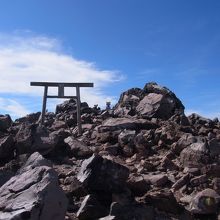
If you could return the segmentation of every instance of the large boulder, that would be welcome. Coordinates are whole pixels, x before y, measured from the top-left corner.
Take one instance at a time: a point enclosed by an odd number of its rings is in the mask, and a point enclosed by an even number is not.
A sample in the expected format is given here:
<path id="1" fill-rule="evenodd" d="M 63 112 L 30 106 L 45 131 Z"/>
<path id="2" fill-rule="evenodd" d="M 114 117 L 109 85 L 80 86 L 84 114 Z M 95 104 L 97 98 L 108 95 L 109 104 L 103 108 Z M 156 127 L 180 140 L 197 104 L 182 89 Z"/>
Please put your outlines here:
<path id="1" fill-rule="evenodd" d="M 59 137 L 61 133 L 65 133 L 63 135 L 63 139 L 66 137 L 65 132 L 61 132 L 61 129 L 57 131 L 50 132 L 47 128 L 43 126 L 39 126 L 36 124 L 22 124 L 18 132 L 15 137 L 16 145 L 16 149 L 18 154 L 32 153 L 37 151 L 41 153 L 42 155 L 46 155 L 55 149 L 55 148 L 59 141 L 60 137 Z"/>
<path id="2" fill-rule="evenodd" d="M 33 141 L 33 132 L 35 129 L 36 125 L 28 124 L 22 123 L 24 124 L 21 124 L 17 133 L 15 137 L 17 153 L 19 154 L 23 154 L 29 152 Z"/>
<path id="3" fill-rule="evenodd" d="M 121 165 L 110 160 L 104 158 L 98 155 L 93 155 L 88 159 L 83 162 L 80 170 L 77 176 L 78 180 L 83 183 L 84 187 L 90 191 L 93 191 L 100 192 L 98 191 L 110 193 L 115 192 L 119 192 L 125 187 L 126 181 L 129 175 L 129 169 Z"/>
<path id="4" fill-rule="evenodd" d="M 133 116 L 135 115 L 139 115 L 145 118 L 158 118 L 167 119 L 171 117 L 176 114 L 180 115 L 184 115 L 184 107 L 180 100 L 176 96 L 174 93 L 165 87 L 162 87 L 155 83 L 151 82 L 146 84 L 143 90 L 136 88 L 131 89 L 125 92 L 121 95 L 119 100 L 114 109 L 114 114 L 120 116 L 129 115 Z"/>
<path id="5" fill-rule="evenodd" d="M 155 117 L 156 118 L 168 119 L 169 118 L 175 114 L 183 114 L 184 110 L 184 107 L 181 102 L 175 95 L 175 94 L 165 87 L 160 86 L 155 83 L 147 83 L 144 88 L 142 92 L 146 95 L 144 97 L 136 108 L 137 113 L 144 117 L 149 118 Z"/>
<path id="6" fill-rule="evenodd" d="M 58 184 L 58 178 L 56 172 L 50 167 L 48 162 L 38 153 L 33 153 L 30 157 L 25 165 L 21 169 L 16 176 L 13 177 L 3 185 L 0 189 L 0 219 L 5 220 L 11 220 L 16 219 L 21 220 L 25 219 L 40 220 L 56 220 L 63 220 L 65 217 L 67 202 L 66 198 L 64 194 L 60 188 Z"/>

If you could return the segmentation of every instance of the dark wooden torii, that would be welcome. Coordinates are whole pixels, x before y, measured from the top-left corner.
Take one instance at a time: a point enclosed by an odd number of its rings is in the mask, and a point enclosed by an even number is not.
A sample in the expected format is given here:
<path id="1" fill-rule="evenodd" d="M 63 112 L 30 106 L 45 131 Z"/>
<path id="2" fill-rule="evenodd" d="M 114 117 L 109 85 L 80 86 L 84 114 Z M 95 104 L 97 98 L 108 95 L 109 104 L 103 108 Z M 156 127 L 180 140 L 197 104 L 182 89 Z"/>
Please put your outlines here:
<path id="1" fill-rule="evenodd" d="M 67 98 L 67 99 L 71 98 L 76 99 L 77 105 L 77 116 L 78 134 L 81 135 L 82 133 L 81 116 L 80 107 L 81 103 L 80 98 L 80 87 L 92 87 L 95 85 L 92 83 L 71 83 L 53 82 L 31 82 L 30 85 L 33 86 L 43 86 L 44 88 L 44 92 L 42 109 L 41 118 L 41 124 L 45 123 L 44 122 L 46 110 L 46 106 L 47 98 Z M 65 96 L 64 93 L 64 88 L 67 87 L 75 87 L 76 89 L 76 96 Z M 58 95 L 48 95 L 48 87 L 58 87 Z"/>

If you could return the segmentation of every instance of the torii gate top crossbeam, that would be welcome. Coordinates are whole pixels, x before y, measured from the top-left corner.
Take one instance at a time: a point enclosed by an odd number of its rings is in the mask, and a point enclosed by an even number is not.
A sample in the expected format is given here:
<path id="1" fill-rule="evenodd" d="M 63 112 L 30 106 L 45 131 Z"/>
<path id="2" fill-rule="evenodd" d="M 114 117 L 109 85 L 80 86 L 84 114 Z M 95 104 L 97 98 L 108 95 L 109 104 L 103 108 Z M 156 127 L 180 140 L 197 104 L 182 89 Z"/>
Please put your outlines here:
<path id="1" fill-rule="evenodd" d="M 33 86 L 42 86 L 55 87 L 59 87 L 61 85 L 64 87 L 92 87 L 95 85 L 92 83 L 74 83 L 58 82 L 31 82 L 30 85 Z"/>
<path id="2" fill-rule="evenodd" d="M 43 105 L 42 107 L 41 122 L 43 125 L 46 111 L 46 102 L 47 98 L 72 98 L 76 99 L 77 103 L 77 116 L 78 132 L 81 136 L 82 132 L 81 120 L 80 105 L 80 87 L 92 87 L 95 85 L 92 83 L 73 83 L 55 82 L 31 82 L 30 85 L 33 86 L 43 86 L 44 88 Z M 66 87 L 76 87 L 76 96 L 65 96 L 64 93 L 64 88 Z M 47 94 L 48 92 L 48 87 L 58 87 L 58 95 L 52 95 L 52 96 Z"/>

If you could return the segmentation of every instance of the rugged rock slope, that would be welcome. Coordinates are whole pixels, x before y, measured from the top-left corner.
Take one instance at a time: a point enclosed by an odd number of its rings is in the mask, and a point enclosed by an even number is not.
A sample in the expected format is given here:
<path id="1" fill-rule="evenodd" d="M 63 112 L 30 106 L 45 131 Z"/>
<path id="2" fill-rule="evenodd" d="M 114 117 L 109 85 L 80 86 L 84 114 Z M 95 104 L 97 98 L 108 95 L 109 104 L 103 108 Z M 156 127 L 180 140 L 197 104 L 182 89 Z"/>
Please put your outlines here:
<path id="1" fill-rule="evenodd" d="M 9 115 L 0 115 L 0 220 L 28 219 L 45 220 L 55 219 L 60 220 L 68 219 L 91 220 L 95 219 L 110 220 L 115 220 L 192 219 L 220 219 L 219 207 L 220 203 L 220 126 L 218 119 L 210 120 L 194 114 L 188 117 L 184 116 L 184 107 L 180 100 L 170 90 L 155 83 L 147 83 L 143 89 L 135 88 L 128 90 L 121 95 L 119 101 L 112 110 L 101 110 L 96 107 L 90 108 L 86 103 L 82 103 L 81 107 L 83 127 L 83 136 L 77 136 L 76 115 L 76 104 L 74 100 L 69 100 L 57 106 L 56 113 L 47 113 L 44 127 L 38 124 L 39 113 L 30 114 L 13 122 Z"/>

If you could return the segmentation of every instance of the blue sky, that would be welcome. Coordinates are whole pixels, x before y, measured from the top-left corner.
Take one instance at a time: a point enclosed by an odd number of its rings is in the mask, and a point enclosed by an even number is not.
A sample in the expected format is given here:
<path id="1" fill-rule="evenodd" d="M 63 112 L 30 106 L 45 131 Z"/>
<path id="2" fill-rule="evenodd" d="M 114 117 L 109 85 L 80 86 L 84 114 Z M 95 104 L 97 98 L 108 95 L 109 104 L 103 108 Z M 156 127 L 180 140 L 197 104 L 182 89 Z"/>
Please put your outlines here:
<path id="1" fill-rule="evenodd" d="M 154 81 L 171 89 L 182 101 L 186 108 L 186 113 L 196 112 L 210 118 L 220 115 L 220 12 L 220 1 L 216 0 L 118 0 L 27 0 L 0 0 L 0 113 L 10 113 L 14 119 L 30 112 L 41 110 L 41 102 L 42 88 L 30 88 L 29 81 L 91 81 L 95 83 L 96 88 L 82 91 L 82 98 L 91 105 L 98 103 L 102 107 L 106 101 L 116 102 L 121 92 L 132 87 L 143 87 L 146 82 Z M 48 102 L 48 109 L 53 110 L 56 103 L 61 101 L 53 101 Z"/>

